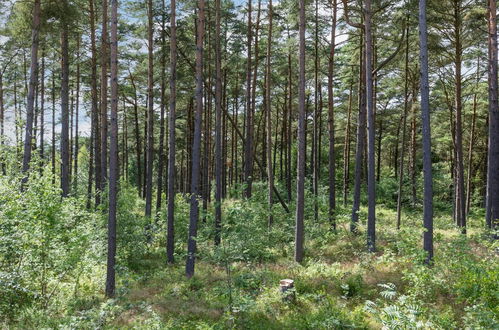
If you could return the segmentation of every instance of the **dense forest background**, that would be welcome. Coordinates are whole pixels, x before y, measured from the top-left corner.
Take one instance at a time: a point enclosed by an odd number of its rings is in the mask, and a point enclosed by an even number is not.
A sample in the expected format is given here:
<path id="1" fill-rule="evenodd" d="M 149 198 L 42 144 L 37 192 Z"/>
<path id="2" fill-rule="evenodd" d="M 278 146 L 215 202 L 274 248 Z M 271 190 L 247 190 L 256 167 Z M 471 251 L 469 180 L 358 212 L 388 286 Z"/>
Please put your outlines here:
<path id="1" fill-rule="evenodd" d="M 499 128 L 496 0 L 452 0 L 298 0 L 198 1 L 130 0 L 7 0 L 0 2 L 0 326 L 8 328 L 339 329 L 345 328 L 430 329 L 491 329 L 499 326 L 499 269 L 497 261 L 497 225 L 499 217 Z"/>

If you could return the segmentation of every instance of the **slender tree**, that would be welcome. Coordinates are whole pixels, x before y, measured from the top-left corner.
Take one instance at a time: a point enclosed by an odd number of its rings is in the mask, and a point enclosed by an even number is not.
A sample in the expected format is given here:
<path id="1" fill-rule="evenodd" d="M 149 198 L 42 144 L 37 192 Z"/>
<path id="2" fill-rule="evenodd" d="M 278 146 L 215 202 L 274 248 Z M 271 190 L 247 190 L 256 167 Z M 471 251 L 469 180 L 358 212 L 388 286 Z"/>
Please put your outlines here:
<path id="1" fill-rule="evenodd" d="M 366 54 L 365 63 L 366 85 L 367 114 L 368 134 L 368 210 L 367 233 L 367 247 L 370 252 L 375 252 L 375 226 L 376 222 L 375 213 L 376 202 L 375 187 L 376 183 L 375 176 L 375 110 L 373 102 L 373 86 L 372 51 L 373 45 L 372 41 L 371 20 L 372 15 L 371 8 L 371 0 L 365 0 L 364 4 L 365 20 L 365 42 Z"/>
<path id="2" fill-rule="evenodd" d="M 169 132 L 168 165 L 168 189 L 167 194 L 168 198 L 167 215 L 167 259 L 168 263 L 174 263 L 174 219 L 175 197 L 175 159 L 176 145 L 175 141 L 176 103 L 177 55 L 176 21 L 176 0 L 171 0 L 170 7 L 171 12 L 170 17 L 170 85 L 169 114 Z"/>
<path id="3" fill-rule="evenodd" d="M 359 90 L 359 110 L 357 130 L 356 155 L 355 158 L 355 175 L 354 190 L 350 228 L 351 232 L 357 232 L 357 226 L 359 215 L 361 186 L 362 168 L 366 138 L 366 119 L 367 114 L 366 109 L 366 93 L 365 91 L 367 75 L 365 71 L 366 50 L 364 46 L 363 37 L 365 34 L 365 24 L 352 22 L 349 15 L 348 0 L 343 0 L 343 12 L 344 18 L 347 24 L 358 29 L 360 31 L 359 42 Z"/>
<path id="4" fill-rule="evenodd" d="M 148 5 L 148 14 L 147 12 L 148 20 L 148 74 L 147 101 L 148 113 L 147 117 L 148 121 L 147 128 L 147 154 L 146 177 L 146 194 L 145 215 L 150 218 L 151 214 L 153 168 L 154 140 L 154 132 L 153 128 L 154 120 L 154 100 L 153 87 L 154 83 L 153 70 L 153 46 L 154 48 L 153 39 L 153 33 L 154 29 L 153 22 L 153 5 L 152 0 L 148 0 L 147 7 Z"/>
<path id="5" fill-rule="evenodd" d="M 117 195 L 119 175 L 118 152 L 118 40 L 118 34 L 117 30 L 118 20 L 118 0 L 111 0 L 111 35 L 110 52 L 111 66 L 110 70 L 111 76 L 111 102 L 110 125 L 110 160 L 109 183 L 109 206 L 108 229 L 108 245 L 107 262 L 106 297 L 113 297 L 115 292 L 115 267 L 116 245 L 116 224 L 117 202 Z"/>
<path id="6" fill-rule="evenodd" d="M 409 95 L 409 81 L 410 77 L 408 76 L 409 68 L 409 28 L 407 25 L 406 32 L 406 38 L 405 61 L 405 67 L 404 100 L 404 108 L 402 122 L 402 140 L 400 152 L 399 179 L 399 184 L 397 202 L 397 223 L 396 225 L 397 229 L 400 229 L 401 222 L 402 190 L 403 186 L 404 166 L 404 159 L 406 143 L 406 128 L 408 111 L 409 101 L 408 103 Z"/>
<path id="7" fill-rule="evenodd" d="M 244 151 L 244 181 L 246 185 L 245 194 L 247 198 L 251 197 L 253 161 L 253 118 L 251 98 L 251 82 L 252 74 L 251 70 L 252 66 L 252 16 L 252 0 L 248 0 L 248 21 L 247 32 L 247 61 L 246 84 L 246 106 L 245 127 L 246 133 Z"/>
<path id="8" fill-rule="evenodd" d="M 215 179 L 216 183 L 215 192 L 215 245 L 219 245 L 221 240 L 220 236 L 221 232 L 222 211 L 221 207 L 222 199 L 222 156 L 222 96 L 221 49 L 221 45 L 220 41 L 221 37 L 221 7 L 220 0 L 215 0 L 215 36 L 216 34 L 215 43 L 215 110 L 216 114 L 215 123 L 215 163 Z"/>
<path id="9" fill-rule="evenodd" d="M 75 131 L 74 152 L 74 156 L 73 179 L 73 184 L 75 193 L 78 186 L 78 164 L 79 142 L 79 116 L 80 94 L 80 61 L 78 60 L 76 67 L 76 91 L 75 114 Z M 80 37 L 78 34 L 77 41 L 77 59 L 80 55 Z"/>
<path id="10" fill-rule="evenodd" d="M 191 179 L 190 218 L 188 235 L 188 251 L 186 265 L 186 276 L 189 278 L 194 275 L 195 259 L 196 247 L 197 227 L 199 215 L 199 195 L 200 157 L 201 135 L 201 130 L 203 106 L 203 52 L 204 34 L 205 12 L 205 4 L 204 0 L 198 0 L 197 40 L 196 51 L 196 108 L 194 122 L 194 134 L 192 146 L 191 169 Z"/>
<path id="11" fill-rule="evenodd" d="M 424 190 L 423 215 L 423 222 L 425 230 L 423 237 L 423 247 L 427 254 L 426 261 L 429 265 L 432 261 L 433 255 L 433 193 L 432 172 L 431 149 L 430 111 L 429 106 L 429 88 L 428 65 L 427 23 L 426 12 L 426 0 L 419 0 L 419 32 L 420 54 L 420 62 L 421 106 L 423 156 Z"/>
<path id="12" fill-rule="evenodd" d="M 159 214 L 162 203 L 163 181 L 163 174 L 165 158 L 164 155 L 165 124 L 166 92 L 166 21 L 166 11 L 165 0 L 162 1 L 161 30 L 161 77 L 160 122 L 159 151 L 158 149 L 158 171 L 157 182 L 156 213 Z"/>
<path id="13" fill-rule="evenodd" d="M 499 127 L 498 83 L 497 73 L 498 74 L 497 62 L 498 58 L 497 33 L 497 25 L 496 0 L 489 0 L 488 5 L 488 91 L 489 113 L 489 127 L 488 150 L 487 184 L 486 201 L 486 224 L 489 229 L 495 229 L 499 220 Z"/>
<path id="14" fill-rule="evenodd" d="M 108 173 L 108 65 L 109 61 L 108 52 L 108 0 L 102 0 L 102 19 L 101 42 L 101 73 L 100 84 L 101 82 L 100 91 L 100 126 L 101 172 L 101 184 L 100 189 L 103 190 L 107 181 Z"/>
<path id="15" fill-rule="evenodd" d="M 305 169 L 305 155 L 306 151 L 305 146 L 305 62 L 305 0 L 299 0 L 299 78 L 298 101 L 298 131 L 297 136 L 298 140 L 297 175 L 297 188 L 296 211 L 295 238 L 295 261 L 300 263 L 303 259 L 304 251 L 304 191 Z"/>
<path id="16" fill-rule="evenodd" d="M 34 109 L 35 93 L 38 77 L 38 59 L 39 37 L 40 25 L 41 7 L 40 0 L 35 0 L 34 2 L 33 11 L 31 43 L 31 53 L 30 76 L 26 110 L 26 122 L 24 146 L 23 165 L 22 169 L 25 174 L 23 181 L 26 182 L 27 178 L 27 172 L 29 169 L 31 158 L 33 131 Z"/>
<path id="17" fill-rule="evenodd" d="M 95 20 L 96 20 L 95 13 L 95 5 L 94 0 L 89 0 L 90 37 L 91 53 L 91 75 L 90 79 L 91 91 L 91 114 L 93 143 L 94 169 L 95 177 L 95 188 L 96 192 L 95 197 L 95 204 L 99 205 L 101 201 L 101 197 L 100 192 L 102 184 L 101 157 L 101 146 L 100 139 L 101 141 L 100 126 L 100 116 L 98 102 L 97 75 L 97 50 L 96 43 Z M 89 198 L 92 191 L 91 184 L 89 181 Z M 88 165 L 92 168 L 92 163 Z M 89 180 L 92 178 L 89 174 Z"/>
<path id="18" fill-rule="evenodd" d="M 68 196 L 70 189 L 70 176 L 69 133 L 69 38 L 69 24 L 67 17 L 63 17 L 61 23 L 61 93 L 61 141 L 60 145 L 61 151 L 61 188 L 63 197 Z M 63 2 L 63 8 L 65 13 L 68 11 L 69 3 L 65 0 Z"/>
<path id="19" fill-rule="evenodd" d="M 329 198 L 329 220 L 333 229 L 336 230 L 335 212 L 336 206 L 336 181 L 335 150 L 334 146 L 335 142 L 335 136 L 334 105 L 333 81 L 334 73 L 334 65 L 336 34 L 337 12 L 337 0 L 333 0 L 332 13 L 331 41 L 328 68 L 328 117 L 329 139 L 329 164 L 328 168 Z"/>
<path id="20" fill-rule="evenodd" d="M 272 213 L 273 197 L 274 175 L 274 170 L 272 164 L 272 131 L 271 100 L 271 57 L 272 35 L 272 19 L 273 11 L 272 0 L 269 0 L 268 7 L 268 34 L 266 62 L 266 73 L 265 100 L 266 122 L 267 126 L 266 131 L 266 149 L 267 167 L 268 189 L 268 208 L 269 208 L 268 222 L 269 228 L 273 223 L 273 217 Z"/>

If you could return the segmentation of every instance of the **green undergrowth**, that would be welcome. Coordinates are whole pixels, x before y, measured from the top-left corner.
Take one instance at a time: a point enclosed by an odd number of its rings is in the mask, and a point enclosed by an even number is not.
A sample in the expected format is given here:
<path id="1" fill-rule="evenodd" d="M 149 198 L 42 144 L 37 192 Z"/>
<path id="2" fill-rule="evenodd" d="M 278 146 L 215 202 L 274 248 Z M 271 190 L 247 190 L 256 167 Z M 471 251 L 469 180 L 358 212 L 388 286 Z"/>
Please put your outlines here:
<path id="1" fill-rule="evenodd" d="M 319 212 L 318 219 L 314 220 L 313 196 L 307 191 L 305 251 L 306 257 L 302 265 L 293 261 L 294 214 L 284 212 L 278 203 L 273 207 L 274 224 L 268 228 L 264 184 L 256 183 L 254 196 L 249 200 L 237 199 L 238 191 L 232 191 L 223 205 L 222 245 L 214 246 L 213 210 L 202 214 L 199 224 L 197 264 L 195 276 L 187 280 L 184 274 L 185 250 L 189 209 L 186 196 L 177 195 L 176 220 L 175 264 L 166 264 L 164 214 L 150 220 L 142 216 L 143 202 L 132 187 L 122 184 L 119 198 L 117 288 L 116 298 L 107 300 L 102 297 L 105 274 L 105 211 L 88 212 L 80 199 L 58 199 L 58 189 L 51 189 L 49 175 L 33 179 L 29 189 L 20 194 L 16 181 L 2 181 L 0 199 L 1 268 L 0 277 L 0 325 L 7 328 L 42 329 L 341 329 L 349 328 L 373 329 L 450 329 L 455 328 L 490 329 L 499 327 L 499 269 L 497 261 L 497 243 L 490 241 L 483 229 L 483 213 L 472 210 L 467 236 L 460 235 L 448 213 L 437 211 L 435 219 L 435 257 L 432 266 L 423 264 L 421 213 L 419 206 L 405 209 L 400 230 L 396 229 L 396 213 L 389 204 L 377 203 L 377 253 L 366 253 L 365 227 L 366 209 L 360 211 L 360 232 L 356 235 L 349 232 L 350 208 L 339 205 L 336 215 L 337 231 L 332 231 L 327 216 L 327 196 L 324 188 L 317 200 Z M 279 290 L 279 280 L 287 278 L 295 280 L 294 300 L 285 300 Z M 148 241 L 148 229 L 153 238 Z"/>

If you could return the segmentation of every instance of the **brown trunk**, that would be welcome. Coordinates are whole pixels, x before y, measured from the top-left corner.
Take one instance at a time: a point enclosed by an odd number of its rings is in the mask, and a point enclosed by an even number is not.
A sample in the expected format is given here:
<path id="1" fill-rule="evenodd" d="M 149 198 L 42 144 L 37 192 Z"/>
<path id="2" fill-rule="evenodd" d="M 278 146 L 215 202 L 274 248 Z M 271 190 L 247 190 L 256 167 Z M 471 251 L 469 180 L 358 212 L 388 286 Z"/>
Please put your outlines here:
<path id="1" fill-rule="evenodd" d="M 147 97 L 148 105 L 147 103 L 148 113 L 147 138 L 147 157 L 146 176 L 145 213 L 146 217 L 151 217 L 152 199 L 153 159 L 154 149 L 154 132 L 153 128 L 154 120 L 154 104 L 153 85 L 154 81 L 153 72 L 153 15 L 152 0 L 148 0 L 148 14 L 147 12 L 148 20 L 148 86 L 147 91 L 148 99 Z"/>
<path id="2" fill-rule="evenodd" d="M 107 150 L 108 146 L 107 142 L 108 138 L 108 94 L 108 75 L 108 60 L 109 62 L 108 52 L 108 0 L 102 0 L 102 20 L 101 43 L 101 76 L 100 83 L 101 81 L 100 98 L 100 125 L 101 161 L 101 188 L 103 190 L 107 181 L 108 163 L 108 157 Z"/>
<path id="3" fill-rule="evenodd" d="M 298 112 L 298 132 L 297 136 L 298 140 L 297 152 L 298 150 L 297 165 L 297 188 L 296 211 L 295 238 L 295 253 L 294 258 L 296 262 L 300 262 L 303 260 L 304 250 L 304 192 L 305 170 L 305 156 L 306 152 L 305 145 L 305 82 L 305 30 L 306 26 L 305 19 L 305 0 L 299 0 L 299 65 Z"/>
<path id="4" fill-rule="evenodd" d="M 31 56 L 30 73 L 29 88 L 27 97 L 26 116 L 26 124 L 24 146 L 23 166 L 22 169 L 25 176 L 23 178 L 23 183 L 27 182 L 27 172 L 30 166 L 33 134 L 34 108 L 35 94 L 38 78 L 38 58 L 39 38 L 41 7 L 40 0 L 35 0 L 34 2 L 32 24 L 31 49 Z"/>

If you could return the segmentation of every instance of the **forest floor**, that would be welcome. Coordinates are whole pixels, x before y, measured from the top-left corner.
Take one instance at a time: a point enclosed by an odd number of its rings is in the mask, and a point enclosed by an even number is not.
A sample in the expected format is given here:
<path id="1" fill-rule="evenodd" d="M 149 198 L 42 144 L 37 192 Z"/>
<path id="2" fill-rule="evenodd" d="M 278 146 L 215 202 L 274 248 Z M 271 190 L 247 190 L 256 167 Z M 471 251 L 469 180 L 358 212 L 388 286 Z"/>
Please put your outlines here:
<path id="1" fill-rule="evenodd" d="M 450 217 L 445 215 L 436 218 L 435 241 L 435 263 L 431 268 L 423 265 L 424 254 L 421 250 L 421 229 L 419 216 L 412 214 L 402 217 L 402 230 L 395 230 L 396 213 L 380 205 L 377 210 L 377 253 L 367 253 L 363 226 L 359 235 L 349 234 L 348 209 L 339 209 L 337 234 L 330 232 L 328 221 L 309 222 L 306 240 L 306 259 L 301 265 L 293 262 L 293 243 L 291 239 L 276 241 L 269 238 L 255 237 L 249 232 L 237 237 L 244 242 L 227 242 L 219 248 L 221 252 L 217 255 L 210 240 L 200 241 L 199 249 L 213 252 L 201 254 L 196 265 L 196 275 L 187 280 L 184 271 L 184 258 L 177 258 L 175 265 L 165 266 L 164 251 L 160 248 L 152 250 L 134 265 L 132 280 L 124 286 L 113 304 L 107 325 L 112 328 L 178 328 L 189 329 L 228 328 L 251 329 L 326 329 L 357 328 L 417 328 L 435 329 L 496 327 L 498 318 L 499 268 L 497 262 L 496 247 L 480 234 L 481 217 L 471 217 L 467 237 L 463 236 L 451 223 Z M 292 302 L 285 300 L 279 290 L 279 280 L 294 279 L 296 300 Z M 361 210 L 361 219 L 365 219 L 365 210 Z M 258 243 L 268 240 L 269 246 Z M 282 228 L 291 229 L 291 224 Z M 259 222 L 266 223 L 264 217 Z"/>
<path id="2" fill-rule="evenodd" d="M 114 299 L 104 299 L 106 211 L 86 214 L 88 224 L 72 211 L 67 221 L 72 226 L 76 223 L 84 224 L 90 247 L 78 253 L 78 267 L 69 278 L 54 274 L 54 280 L 48 284 L 51 293 L 15 310 L 5 307 L 5 313 L 12 310 L 11 321 L 0 321 L 0 327 L 27 329 L 331 329 L 355 328 L 368 329 L 453 329 L 457 328 L 484 329 L 499 328 L 499 277 L 498 246 L 483 229 L 483 210 L 473 210 L 468 218 L 468 234 L 463 236 L 455 226 L 445 204 L 436 202 L 434 239 L 435 255 L 432 267 L 424 265 L 425 254 L 422 250 L 421 206 L 403 211 L 401 230 L 396 230 L 396 213 L 392 204 L 377 204 L 376 253 L 366 253 L 365 221 L 366 209 L 360 209 L 359 233 L 355 235 L 349 232 L 350 208 L 339 205 L 336 216 L 337 230 L 333 232 L 327 218 L 327 196 L 324 192 L 318 199 L 318 219 L 314 220 L 313 198 L 307 194 L 305 230 L 305 260 L 300 264 L 293 261 L 294 243 L 294 213 L 284 213 L 278 204 L 274 208 L 274 225 L 268 228 L 264 185 L 255 187 L 255 195 L 251 200 L 225 199 L 223 206 L 222 245 L 214 246 L 213 213 L 210 208 L 200 221 L 197 240 L 198 248 L 195 275 L 188 280 L 185 276 L 185 241 L 189 216 L 189 203 L 180 194 L 176 202 L 176 217 L 175 264 L 166 264 L 164 214 L 155 222 L 153 240 L 148 243 L 143 232 L 151 221 L 143 217 L 143 200 L 137 197 L 136 190 L 122 186 L 119 200 L 118 229 L 117 291 Z M 283 299 L 278 282 L 283 279 L 294 279 L 296 300 Z M 58 254 L 65 252 L 55 245 Z M 75 204 L 68 204 L 71 211 Z"/>

